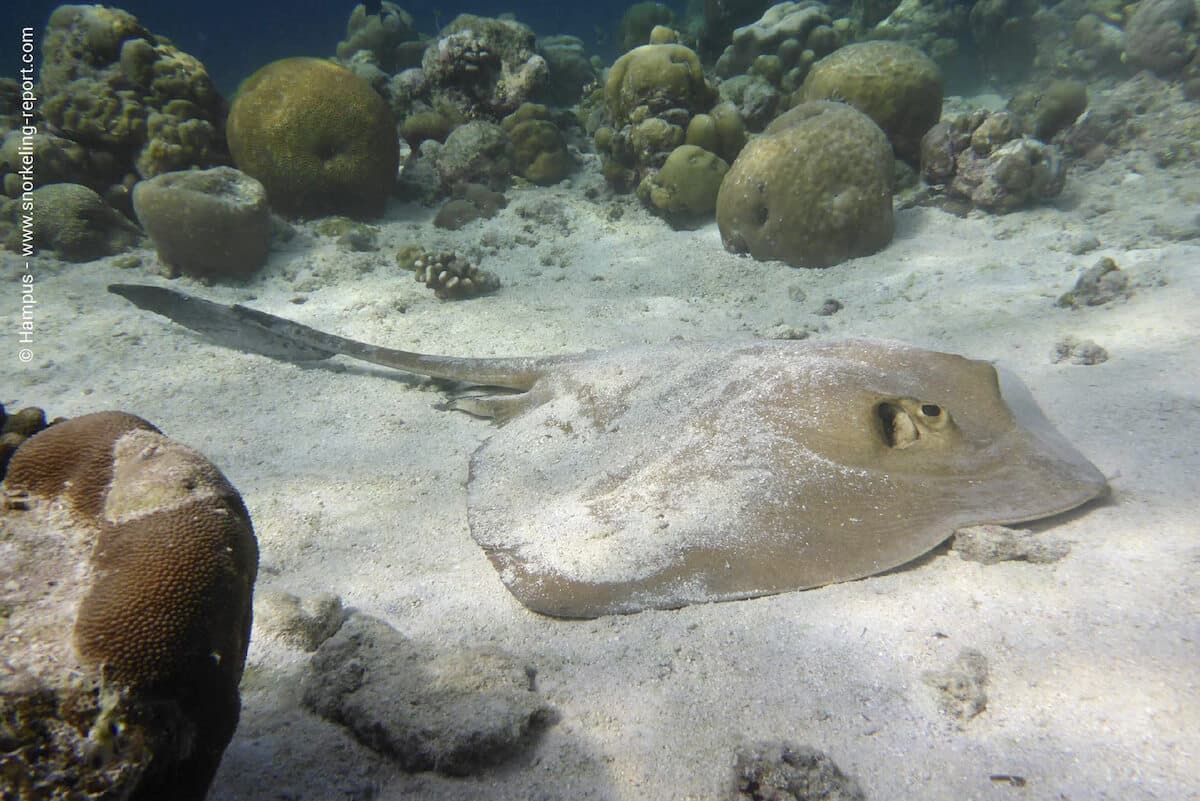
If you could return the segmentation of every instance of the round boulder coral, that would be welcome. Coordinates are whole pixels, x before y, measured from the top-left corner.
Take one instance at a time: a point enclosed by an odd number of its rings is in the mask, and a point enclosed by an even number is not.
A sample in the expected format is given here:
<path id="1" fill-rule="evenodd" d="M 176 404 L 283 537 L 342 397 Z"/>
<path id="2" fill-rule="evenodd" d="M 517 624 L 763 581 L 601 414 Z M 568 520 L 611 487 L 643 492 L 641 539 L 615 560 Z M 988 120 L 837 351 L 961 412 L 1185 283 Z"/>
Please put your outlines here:
<path id="1" fill-rule="evenodd" d="M 6 732 L 24 745 L 4 762 L 5 780 L 17 787 L 88 787 L 93 797 L 203 799 L 239 717 L 238 690 L 251 628 L 251 594 L 257 570 L 257 547 L 248 514 L 238 494 L 214 466 L 196 452 L 169 439 L 140 417 L 107 411 L 58 423 L 23 442 L 12 459 L 4 482 L 5 507 L 0 512 L 5 533 L 0 571 L 0 603 L 8 612 L 4 647 L 6 668 L 0 675 L 0 718 L 12 725 Z M 41 725 L 50 716 L 57 725 Z"/>
<path id="2" fill-rule="evenodd" d="M 443 188 L 450 189 L 461 183 L 477 183 L 499 189 L 504 188 L 513 172 L 513 143 L 500 125 L 480 120 L 475 120 L 457 128 L 448 136 L 444 145 L 436 153 L 434 160 Z"/>
<path id="3" fill-rule="evenodd" d="M 894 228 L 891 192 L 894 170 L 891 149 L 882 131 L 867 116 L 842 103 L 814 102 L 798 105 L 771 124 L 762 135 L 745 146 L 723 180 L 717 199 L 717 222 L 725 248 L 736 253 L 747 253 L 759 260 L 779 259 L 794 266 L 823 267 L 878 251 L 890 242 Z"/>
<path id="4" fill-rule="evenodd" d="M 919 161 L 921 137 L 939 120 L 943 98 L 943 80 L 937 65 L 920 51 L 910 46 L 891 41 L 870 41 L 843 47 L 817 62 L 807 76 L 801 91 L 805 100 L 838 100 L 848 103 L 869 116 L 885 132 L 899 158 L 914 164 Z"/>
<path id="5" fill-rule="evenodd" d="M 399 159 L 398 137 L 390 107 L 366 82 L 341 66 L 316 58 L 288 58 L 268 64 L 243 83 L 230 111 L 227 128 L 228 144 L 237 168 L 263 183 L 272 207 L 285 213 L 316 216 L 339 213 L 362 218 L 381 214 L 395 184 Z"/>
<path id="6" fill-rule="evenodd" d="M 687 228 L 710 219 L 715 208 L 718 191 L 729 168 L 727 163 L 715 154 L 695 145 L 685 144 L 673 150 L 660 170 L 647 176 L 640 184 L 638 190 L 639 197 L 676 228 Z"/>
<path id="7" fill-rule="evenodd" d="M 33 224 L 34 245 L 40 249 L 53 249 L 62 260 L 74 262 L 89 261 L 120 253 L 133 247 L 141 240 L 141 233 L 135 225 L 110 206 L 93 190 L 77 184 L 63 183 L 44 186 L 30 193 L 37 211 Z"/>
<path id="8" fill-rule="evenodd" d="M 202 277 L 247 277 L 266 261 L 270 232 L 270 218 L 265 189 L 260 182 L 233 168 L 219 167 L 208 170 L 167 173 L 136 184 L 133 195 L 134 209 L 164 263 L 186 274 Z"/>
<path id="9" fill-rule="evenodd" d="M 605 87 L 605 99 L 618 126 L 631 122 L 638 122 L 663 110 L 679 108 L 694 112 L 707 111 L 715 99 L 715 93 L 706 81 L 697 55 L 686 46 L 675 44 L 656 44 L 637 47 L 618 58 L 611 68 Z"/>
<path id="10" fill-rule="evenodd" d="M 571 169 L 572 161 L 562 134 L 551 119 L 548 109 L 544 105 L 527 103 L 502 121 L 502 127 L 507 133 L 513 145 L 514 168 L 525 179 L 535 184 L 546 186 L 562 181 Z"/>

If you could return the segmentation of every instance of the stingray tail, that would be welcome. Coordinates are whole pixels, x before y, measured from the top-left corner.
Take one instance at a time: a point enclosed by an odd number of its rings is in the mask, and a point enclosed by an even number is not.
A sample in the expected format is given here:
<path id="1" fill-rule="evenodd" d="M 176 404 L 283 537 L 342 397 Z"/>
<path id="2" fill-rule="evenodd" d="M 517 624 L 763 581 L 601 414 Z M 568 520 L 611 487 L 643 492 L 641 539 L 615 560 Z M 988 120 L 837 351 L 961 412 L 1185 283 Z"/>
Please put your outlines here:
<path id="1" fill-rule="evenodd" d="M 492 386 L 528 390 L 540 374 L 540 360 L 527 358 L 497 359 L 475 359 L 429 355 L 381 347 L 331 334 L 284 318 L 237 304 L 223 305 L 162 287 L 132 284 L 110 284 L 107 290 L 125 298 L 141 308 L 156 313 L 203 335 L 225 347 L 287 361 L 321 360 L 340 355 L 412 373 L 482 386 Z"/>

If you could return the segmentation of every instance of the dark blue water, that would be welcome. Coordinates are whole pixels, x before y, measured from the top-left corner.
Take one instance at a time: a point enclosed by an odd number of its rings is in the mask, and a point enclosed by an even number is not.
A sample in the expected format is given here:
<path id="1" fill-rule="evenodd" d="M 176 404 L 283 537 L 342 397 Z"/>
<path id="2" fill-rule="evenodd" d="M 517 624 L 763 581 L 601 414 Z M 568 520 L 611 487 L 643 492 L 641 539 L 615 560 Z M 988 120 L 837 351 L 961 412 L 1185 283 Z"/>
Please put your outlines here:
<path id="1" fill-rule="evenodd" d="M 151 32 L 171 38 L 181 49 L 201 59 L 226 95 L 257 68 L 276 59 L 294 55 L 331 56 L 344 33 L 346 21 L 355 3 L 318 0 L 266 0 L 165 3 L 153 0 L 134 0 L 113 4 L 135 15 Z M 430 34 L 463 12 L 492 17 L 510 11 L 541 35 L 568 33 L 584 39 L 590 49 L 609 60 L 613 54 L 612 44 L 621 16 L 632 1 L 594 0 L 585 3 L 572 0 L 478 0 L 471 2 L 443 2 L 396 3 L 414 16 L 419 32 Z M 57 2 L 3 3 L 0 31 L 13 41 L 0 43 L 0 53 L 12 53 L 18 41 L 19 28 L 28 24 L 41 31 Z M 0 75 L 14 74 L 16 64 L 14 52 L 11 65 L 0 63 Z M 681 16 L 687 4 L 685 0 L 666 2 Z"/>

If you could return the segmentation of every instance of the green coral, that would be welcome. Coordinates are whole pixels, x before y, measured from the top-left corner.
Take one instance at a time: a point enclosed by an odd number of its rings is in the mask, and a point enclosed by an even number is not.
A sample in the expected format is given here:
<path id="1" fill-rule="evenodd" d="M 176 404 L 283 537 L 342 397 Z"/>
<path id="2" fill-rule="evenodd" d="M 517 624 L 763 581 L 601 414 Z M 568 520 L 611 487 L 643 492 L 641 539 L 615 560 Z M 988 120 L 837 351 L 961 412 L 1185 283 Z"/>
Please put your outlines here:
<path id="1" fill-rule="evenodd" d="M 571 168 L 571 160 L 564 138 L 556 125 L 551 121 L 548 109 L 542 104 L 525 103 L 501 122 L 512 143 L 514 168 L 518 174 L 532 183 L 545 186 L 557 183 L 565 178 Z"/>
<path id="2" fill-rule="evenodd" d="M 63 5 L 51 14 L 43 46 L 43 65 L 39 75 L 44 102 L 41 110 L 55 131 L 69 139 L 112 153 L 144 177 L 196 166 L 210 166 L 226 160 L 220 131 L 225 105 L 203 65 L 198 60 L 142 27 L 132 15 L 118 9 L 95 6 Z"/>
<path id="3" fill-rule="evenodd" d="M 672 151 L 659 171 L 646 177 L 638 187 L 638 196 L 676 228 L 691 227 L 706 220 L 714 211 L 719 188 L 728 170 L 728 164 L 714 153 L 694 145 L 684 144 Z"/>
<path id="4" fill-rule="evenodd" d="M 1052 80 L 1043 91 L 1026 91 L 1014 96 L 1008 107 L 1024 121 L 1026 132 L 1043 141 L 1050 141 L 1055 134 L 1070 126 L 1087 107 L 1087 86 L 1075 80 Z"/>
<path id="5" fill-rule="evenodd" d="M 633 126 L 630 139 L 637 161 L 641 164 L 652 164 L 669 153 L 684 142 L 685 133 L 679 126 L 673 125 L 658 117 L 651 117 Z"/>
<path id="6" fill-rule="evenodd" d="M 438 111 L 432 109 L 414 112 L 408 115 L 400 125 L 400 134 L 411 147 L 415 149 L 424 141 L 429 140 L 444 142 L 454 126 L 450 118 Z"/>
<path id="7" fill-rule="evenodd" d="M 229 147 L 238 168 L 265 184 L 272 207 L 285 213 L 314 216 L 336 213 L 357 217 L 380 215 L 395 183 L 399 158 L 398 141 L 392 114 L 387 104 L 364 80 L 332 62 L 311 58 L 288 58 L 268 64 L 243 83 L 230 111 L 227 129 Z"/>
<path id="8" fill-rule="evenodd" d="M 729 102 L 722 102 L 713 107 L 710 114 L 714 121 L 716 129 L 717 147 L 716 153 L 728 162 L 732 163 L 745 145 L 747 140 L 747 133 L 745 123 L 740 113 L 735 105 Z"/>
<path id="9" fill-rule="evenodd" d="M 914 164 L 919 162 L 921 137 L 940 119 L 943 96 L 942 76 L 935 62 L 915 48 L 898 42 L 870 41 L 845 46 L 817 62 L 810 71 L 802 88 L 803 100 L 838 100 L 850 104 L 867 115 L 885 132 L 898 157 Z"/>
<path id="10" fill-rule="evenodd" d="M 141 239 L 141 233 L 135 225 L 112 208 L 93 190 L 77 184 L 62 183 L 48 185 L 35 190 L 31 194 L 37 213 L 34 222 L 34 245 L 40 249 L 54 249 L 62 260 L 75 262 L 89 261 L 120 253 L 137 245 Z"/>
<path id="11" fill-rule="evenodd" d="M 674 44 L 642 45 L 619 57 L 611 68 L 605 87 L 605 97 L 610 111 L 618 126 L 643 119 L 664 110 L 679 108 L 694 112 L 708 110 L 715 98 L 715 92 L 706 82 L 699 59 L 694 51 L 682 45 Z"/>
<path id="12" fill-rule="evenodd" d="M 799 105 L 775 120 L 762 134 L 745 147 L 722 182 L 717 201 L 717 223 L 726 249 L 762 260 L 779 259 L 795 266 L 823 267 L 880 250 L 890 242 L 894 227 L 891 191 L 894 171 L 891 149 L 884 134 L 871 119 L 845 104 L 819 101 Z"/>

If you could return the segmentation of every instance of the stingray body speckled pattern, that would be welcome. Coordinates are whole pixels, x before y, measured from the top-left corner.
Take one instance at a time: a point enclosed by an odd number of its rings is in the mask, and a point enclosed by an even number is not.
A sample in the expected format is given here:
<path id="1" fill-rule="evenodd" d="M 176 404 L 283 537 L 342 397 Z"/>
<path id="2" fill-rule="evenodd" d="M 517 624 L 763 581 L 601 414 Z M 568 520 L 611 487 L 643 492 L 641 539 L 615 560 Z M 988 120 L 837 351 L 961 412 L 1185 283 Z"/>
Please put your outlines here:
<path id="1" fill-rule="evenodd" d="M 1105 492 L 1105 478 L 1054 431 L 1015 377 L 999 375 L 989 363 L 893 343 L 852 340 L 836 342 L 719 342 L 631 348 L 593 354 L 551 366 L 530 393 L 530 407 L 506 423 L 472 456 L 468 494 L 470 528 L 515 596 L 532 609 L 556 616 L 585 617 L 771 594 L 868 576 L 899 566 L 926 553 L 964 525 L 1035 520 L 1073 508 Z"/>
<path id="2" fill-rule="evenodd" d="M 983 362 L 897 343 L 868 340 L 678 343 L 545 358 L 471 359 L 414 354 L 355 342 L 257 311 L 206 303 L 201 316 L 189 298 L 165 289 L 116 285 L 111 290 L 196 330 L 216 329 L 223 343 L 282 359 L 293 351 L 317 358 L 340 354 L 424 375 L 509 390 L 495 395 L 458 398 L 448 406 L 495 419 L 499 428 L 471 457 L 467 492 L 470 530 L 513 595 L 528 608 L 549 615 L 580 618 L 759 596 L 860 578 L 897 567 L 928 552 L 962 526 L 1035 520 L 1072 509 L 1107 492 L 1105 477 L 1052 427 L 1020 380 Z"/>

